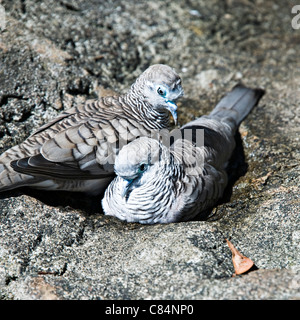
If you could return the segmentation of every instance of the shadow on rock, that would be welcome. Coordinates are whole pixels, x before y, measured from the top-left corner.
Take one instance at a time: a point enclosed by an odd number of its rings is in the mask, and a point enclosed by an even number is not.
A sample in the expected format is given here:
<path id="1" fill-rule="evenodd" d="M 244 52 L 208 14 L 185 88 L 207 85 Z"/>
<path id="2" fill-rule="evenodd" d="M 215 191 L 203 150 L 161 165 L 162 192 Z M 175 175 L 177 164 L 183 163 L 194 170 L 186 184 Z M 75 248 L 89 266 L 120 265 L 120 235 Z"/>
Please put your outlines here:
<path id="1" fill-rule="evenodd" d="M 89 215 L 103 213 L 101 203 L 103 197 L 103 193 L 96 196 L 90 196 L 85 193 L 79 192 L 57 191 L 46 191 L 34 189 L 28 187 L 24 187 L 15 190 L 4 192 L 0 194 L 0 200 L 11 197 L 17 197 L 24 194 L 34 198 L 49 206 L 56 207 L 68 207 L 74 209 L 80 210 L 85 215 Z"/>

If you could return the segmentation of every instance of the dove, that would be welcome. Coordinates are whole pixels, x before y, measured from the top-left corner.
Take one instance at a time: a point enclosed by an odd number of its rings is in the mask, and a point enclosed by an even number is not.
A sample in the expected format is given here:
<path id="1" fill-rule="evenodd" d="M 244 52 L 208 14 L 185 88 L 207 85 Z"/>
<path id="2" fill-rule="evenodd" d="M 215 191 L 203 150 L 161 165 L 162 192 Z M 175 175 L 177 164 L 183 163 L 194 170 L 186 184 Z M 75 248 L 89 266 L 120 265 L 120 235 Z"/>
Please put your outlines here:
<path id="1" fill-rule="evenodd" d="M 170 135 L 168 139 L 148 137 L 141 137 L 123 147 L 116 158 L 115 165 L 116 178 L 110 183 L 105 192 L 102 202 L 103 211 L 107 215 L 114 216 L 124 221 L 145 224 L 168 223 L 191 220 L 197 216 L 203 218 L 202 214 L 207 210 L 212 208 L 221 197 L 228 182 L 227 169 L 228 162 L 235 147 L 235 134 L 239 125 L 257 103 L 264 94 L 264 90 L 247 88 L 242 84 L 238 84 L 230 92 L 225 95 L 210 113 L 188 123 L 179 129 L 180 135 Z"/>
<path id="2" fill-rule="evenodd" d="M 0 157 L 0 191 L 5 191 L 20 187 L 27 186 L 38 189 L 74 191 L 85 192 L 92 195 L 97 195 L 103 191 L 115 175 L 113 167 L 115 157 L 121 146 L 141 136 L 148 135 L 151 130 L 158 130 L 169 127 L 170 112 L 177 122 L 177 106 L 175 102 L 183 93 L 181 79 L 174 69 L 169 66 L 161 64 L 156 64 L 151 66 L 142 73 L 131 86 L 127 93 L 119 95 L 102 97 L 97 100 L 89 100 L 82 104 L 63 112 L 56 118 L 41 127 L 22 143 L 7 150 Z"/>

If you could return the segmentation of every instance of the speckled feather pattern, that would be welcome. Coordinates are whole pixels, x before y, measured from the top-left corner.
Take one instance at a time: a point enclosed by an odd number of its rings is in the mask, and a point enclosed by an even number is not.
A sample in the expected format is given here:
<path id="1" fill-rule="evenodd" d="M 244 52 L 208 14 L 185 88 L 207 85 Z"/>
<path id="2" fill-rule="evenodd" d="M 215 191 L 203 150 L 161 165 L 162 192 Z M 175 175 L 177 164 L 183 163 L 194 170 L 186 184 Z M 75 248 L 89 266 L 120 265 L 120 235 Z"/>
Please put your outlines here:
<path id="1" fill-rule="evenodd" d="M 167 128 L 169 124 L 169 112 L 162 97 L 158 95 L 155 88 L 162 85 L 168 88 L 174 100 L 183 94 L 179 76 L 171 67 L 164 65 L 152 65 L 138 78 L 127 93 L 118 96 L 102 97 L 98 100 L 86 102 L 64 112 L 55 119 L 43 126 L 22 143 L 4 152 L 0 157 L 0 191 L 3 191 L 26 185 L 49 190 L 57 190 L 83 191 L 96 194 L 102 192 L 114 175 L 113 163 L 121 141 L 129 142 L 140 136 L 150 135 L 150 131 Z"/>
<path id="2" fill-rule="evenodd" d="M 235 141 L 234 136 L 239 124 L 257 103 L 264 93 L 262 89 L 251 89 L 238 85 L 222 99 L 208 116 L 203 116 L 185 125 L 180 129 L 201 129 L 204 133 L 204 145 L 198 146 L 192 141 L 180 138 L 175 141 L 171 148 L 154 139 L 143 137 L 132 142 L 121 150 L 116 159 L 115 170 L 118 175 L 107 188 L 102 203 L 105 213 L 129 222 L 137 222 L 145 224 L 166 223 L 189 220 L 205 210 L 213 206 L 223 194 L 228 178 L 225 170 L 229 159 L 235 147 Z M 132 150 L 139 150 L 139 154 L 127 161 L 128 155 L 138 154 Z"/>

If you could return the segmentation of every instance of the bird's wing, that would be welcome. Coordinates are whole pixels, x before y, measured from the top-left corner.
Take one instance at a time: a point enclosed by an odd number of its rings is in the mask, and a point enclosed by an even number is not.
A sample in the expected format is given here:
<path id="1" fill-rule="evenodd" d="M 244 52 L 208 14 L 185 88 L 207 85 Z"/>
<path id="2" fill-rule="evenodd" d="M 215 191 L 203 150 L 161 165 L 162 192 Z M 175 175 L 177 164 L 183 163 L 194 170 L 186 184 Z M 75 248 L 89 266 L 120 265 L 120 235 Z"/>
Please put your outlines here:
<path id="1" fill-rule="evenodd" d="M 138 136 L 147 134 L 145 129 L 132 120 L 117 119 L 117 117 L 110 120 L 90 120 L 82 123 L 76 126 L 72 126 L 55 134 L 51 139 L 45 141 L 42 146 L 39 153 L 30 157 L 24 157 L 11 163 L 11 166 L 18 172 L 35 176 L 44 176 L 68 179 L 96 179 L 114 175 L 113 165 L 115 161 L 115 157 L 121 145 L 133 140 Z"/>
<path id="2" fill-rule="evenodd" d="M 46 176 L 67 179 L 94 179 L 107 176 L 113 174 L 113 166 L 108 166 L 109 159 L 105 163 L 104 159 L 111 155 L 110 145 L 105 140 L 107 136 L 106 132 L 100 129 L 96 130 L 89 125 L 89 121 L 76 126 L 71 127 L 54 135 L 54 137 L 44 142 L 39 153 L 33 156 L 24 158 L 11 162 L 11 166 L 18 172 L 35 176 Z M 116 137 L 115 133 L 112 129 L 112 136 Z"/>
<path id="3" fill-rule="evenodd" d="M 174 151 L 172 152 L 176 162 L 182 167 L 184 173 L 179 181 L 180 181 L 180 185 L 177 190 L 178 192 L 177 202 L 181 204 L 183 217 L 188 213 L 192 215 L 195 211 L 199 212 L 206 209 L 214 203 L 222 196 L 225 187 L 227 183 L 227 176 L 224 170 L 214 167 L 210 162 L 209 150 L 207 146 L 197 147 L 190 141 L 185 139 L 179 139 L 174 142 Z M 176 206 L 180 207 L 177 203 Z"/>
<path id="4" fill-rule="evenodd" d="M 67 128 L 74 125 L 74 123 L 82 123 L 94 118 L 97 119 L 108 119 L 113 118 L 114 114 L 118 114 L 122 108 L 118 101 L 118 96 L 113 97 L 103 97 L 97 100 L 87 100 L 87 101 L 69 109 L 63 112 L 55 118 L 42 126 L 29 137 L 37 136 L 50 129 L 58 131 L 62 128 Z"/>

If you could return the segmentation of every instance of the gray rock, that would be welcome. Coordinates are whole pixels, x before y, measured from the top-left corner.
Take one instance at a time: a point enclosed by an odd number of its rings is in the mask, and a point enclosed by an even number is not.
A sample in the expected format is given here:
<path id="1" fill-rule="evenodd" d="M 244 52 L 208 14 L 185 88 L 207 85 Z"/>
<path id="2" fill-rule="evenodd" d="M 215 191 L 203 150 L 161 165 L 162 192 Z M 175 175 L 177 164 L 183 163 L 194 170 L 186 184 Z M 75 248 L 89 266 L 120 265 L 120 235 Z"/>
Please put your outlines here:
<path id="1" fill-rule="evenodd" d="M 265 1 L 255 5 L 251 2 L 235 1 L 226 5 L 216 1 L 157 1 L 137 2 L 133 7 L 131 1 L 104 2 L 100 1 L 6 1 L 1 1 L 6 11 L 6 29 L 0 34 L 0 152 L 22 141 L 39 126 L 48 121 L 60 112 L 83 100 L 96 97 L 108 88 L 123 92 L 140 72 L 152 63 L 166 63 L 174 67 L 182 76 L 185 93 L 179 112 L 179 125 L 208 112 L 221 96 L 239 81 L 243 81 L 246 85 L 263 87 L 267 92 L 261 103 L 241 125 L 238 147 L 231 163 L 232 181 L 221 202 L 213 209 L 209 220 L 165 225 L 143 226 L 136 224 L 127 224 L 101 214 L 100 200 L 66 193 L 42 193 L 25 189 L 0 195 L 0 298 L 5 299 L 300 299 L 299 143 L 299 86 L 300 79 L 297 38 L 299 30 L 292 30 L 290 9 L 281 1 Z M 238 250 L 253 260 L 258 269 L 241 276 L 232 277 L 234 272 L 229 249 L 224 238 L 229 239 Z"/>

